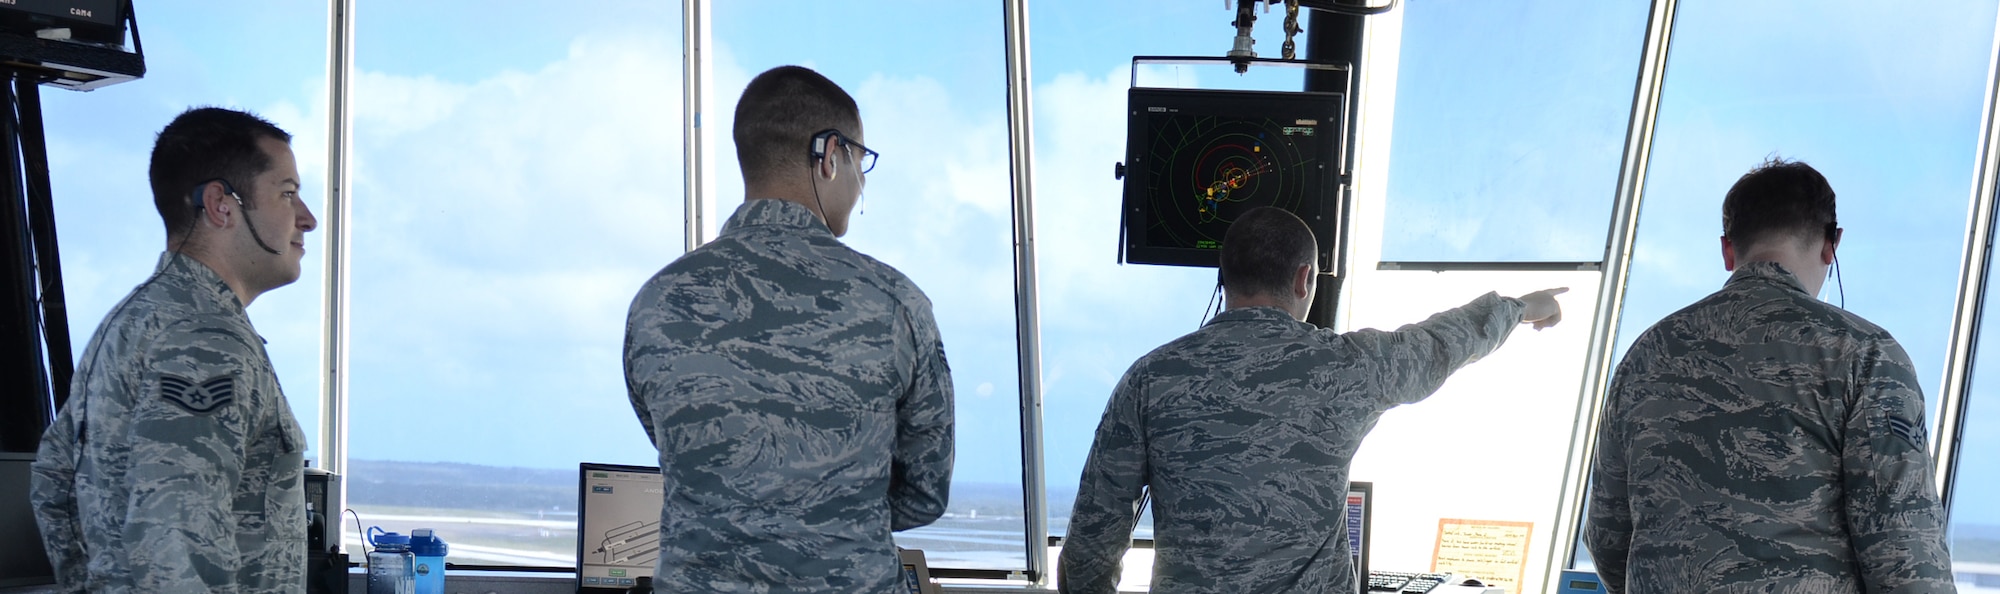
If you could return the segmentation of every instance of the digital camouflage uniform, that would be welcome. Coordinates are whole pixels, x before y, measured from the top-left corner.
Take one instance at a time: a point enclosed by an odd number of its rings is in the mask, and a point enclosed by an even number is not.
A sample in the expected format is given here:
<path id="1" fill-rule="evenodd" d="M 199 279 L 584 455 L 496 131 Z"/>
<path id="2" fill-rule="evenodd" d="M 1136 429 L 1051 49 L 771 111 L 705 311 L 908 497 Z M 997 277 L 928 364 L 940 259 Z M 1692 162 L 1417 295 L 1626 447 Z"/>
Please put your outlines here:
<path id="1" fill-rule="evenodd" d="M 162 255 L 156 277 L 135 289 L 95 331 L 71 387 L 71 396 L 44 437 L 32 469 L 32 500 L 45 545 L 63 592 L 122 593 L 180 592 L 291 593 L 304 591 L 306 521 L 301 480 L 304 437 L 278 384 L 263 345 L 236 295 L 214 271 L 194 259 L 170 253 Z"/>
<path id="2" fill-rule="evenodd" d="M 1194 332 L 1160 347 L 1135 362 L 1113 391 L 1085 466 L 1060 559 L 1060 587 L 1067 592 L 1111 593 L 1129 544 L 1142 487 L 1150 485 L 1154 518 L 1153 593 L 1352 592 L 1355 582 L 1345 516 L 1350 461 L 1366 434 L 1386 409 L 1422 400 L 1437 390 L 1451 373 L 1496 349 L 1522 320 L 1523 302 L 1489 293 L 1464 306 L 1392 332 L 1369 330 L 1340 334 L 1300 322 L 1276 307 L 1230 308 Z"/>
<path id="3" fill-rule="evenodd" d="M 751 199 L 733 213 L 716 239 L 674 261 L 643 286 L 630 308 L 624 354 L 629 395 L 641 423 L 659 449 L 665 487 L 655 588 L 661 592 L 892 592 L 901 568 L 890 532 L 928 525 L 944 512 L 953 461 L 952 385 L 930 300 L 902 273 L 845 245 L 806 207 L 778 200 Z"/>
<path id="4" fill-rule="evenodd" d="M 1954 591 L 1925 433 L 1924 401 L 1911 361 L 1890 334 L 1858 316 L 1813 298 L 1792 274 L 1773 262 L 1741 265 L 1721 290 L 1659 322 L 1637 339 L 1616 371 L 1599 430 L 1586 542 L 1610 592 L 1925 593 Z"/>

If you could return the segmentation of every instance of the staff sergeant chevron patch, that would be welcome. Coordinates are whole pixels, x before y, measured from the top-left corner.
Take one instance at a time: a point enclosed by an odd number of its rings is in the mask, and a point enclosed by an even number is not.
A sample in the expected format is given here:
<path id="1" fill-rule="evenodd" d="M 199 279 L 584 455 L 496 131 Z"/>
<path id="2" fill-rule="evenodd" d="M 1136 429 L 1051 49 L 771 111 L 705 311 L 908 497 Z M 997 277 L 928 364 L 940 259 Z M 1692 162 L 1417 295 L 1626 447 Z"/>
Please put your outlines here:
<path id="1" fill-rule="evenodd" d="M 159 395 L 169 401 L 192 413 L 201 414 L 209 413 L 234 401 L 234 379 L 227 375 L 212 378 L 198 383 L 172 374 L 161 374 Z"/>

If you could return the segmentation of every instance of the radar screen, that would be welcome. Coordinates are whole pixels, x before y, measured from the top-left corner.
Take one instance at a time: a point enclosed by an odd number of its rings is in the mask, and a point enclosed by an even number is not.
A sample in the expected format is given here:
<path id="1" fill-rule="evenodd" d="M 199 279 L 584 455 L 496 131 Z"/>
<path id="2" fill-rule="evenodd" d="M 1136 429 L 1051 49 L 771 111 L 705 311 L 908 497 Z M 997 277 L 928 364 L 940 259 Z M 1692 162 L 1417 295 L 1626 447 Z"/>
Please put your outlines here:
<path id="1" fill-rule="evenodd" d="M 1329 254 L 1334 249 L 1345 133 L 1344 96 L 1336 93 L 1289 93 L 1135 88 L 1130 91 L 1127 160 L 1125 164 L 1125 214 L 1122 262 L 1216 267 L 1224 235 L 1233 218 L 1255 207 L 1274 206 L 1296 214 L 1312 228 L 1319 242 L 1323 269 L 1331 270 Z"/>

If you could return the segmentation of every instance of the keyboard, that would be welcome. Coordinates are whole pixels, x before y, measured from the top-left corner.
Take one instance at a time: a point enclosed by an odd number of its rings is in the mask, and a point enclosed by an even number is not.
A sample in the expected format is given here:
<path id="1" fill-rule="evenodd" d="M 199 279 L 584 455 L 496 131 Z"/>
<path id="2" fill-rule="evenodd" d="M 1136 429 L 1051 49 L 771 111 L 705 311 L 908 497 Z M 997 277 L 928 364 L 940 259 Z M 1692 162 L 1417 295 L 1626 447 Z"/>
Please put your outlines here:
<path id="1" fill-rule="evenodd" d="M 1447 582 L 1452 574 L 1438 573 L 1418 573 L 1379 571 L 1370 571 L 1368 581 L 1368 592 L 1393 592 L 1399 594 L 1424 594 Z"/>

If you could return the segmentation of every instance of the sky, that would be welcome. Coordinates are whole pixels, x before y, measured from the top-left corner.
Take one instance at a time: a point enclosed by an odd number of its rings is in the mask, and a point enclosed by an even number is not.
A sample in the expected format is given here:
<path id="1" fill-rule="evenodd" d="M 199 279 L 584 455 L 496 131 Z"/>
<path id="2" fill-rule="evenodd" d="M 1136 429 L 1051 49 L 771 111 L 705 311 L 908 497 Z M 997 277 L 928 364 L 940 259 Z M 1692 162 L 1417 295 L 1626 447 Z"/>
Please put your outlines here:
<path id="1" fill-rule="evenodd" d="M 529 10 L 531 3 L 361 1 L 357 11 L 351 276 L 350 428 L 352 457 L 565 469 L 583 461 L 652 465 L 656 458 L 626 400 L 618 361 L 626 306 L 642 282 L 684 250 L 679 4 L 603 1 L 588 11 Z M 1718 203 L 1729 183 L 1769 154 L 1804 159 L 1825 172 L 1841 196 L 1846 305 L 1901 337 L 1933 398 L 1941 375 L 1994 19 L 1994 3 L 1951 2 L 1892 12 L 1864 3 L 1726 3 L 1682 2 L 1618 348 L 1655 320 L 1721 285 Z M 907 273 L 931 296 L 952 359 L 959 420 L 956 481 L 1020 485 L 1019 398 L 1002 26 L 998 3 L 904 1 L 715 3 L 704 210 L 709 233 L 743 198 L 728 133 L 735 96 L 753 74 L 784 63 L 812 66 L 847 88 L 862 106 L 865 145 L 883 153 L 846 241 Z M 1389 151 L 1383 260 L 1594 261 L 1601 258 L 1646 15 L 1644 2 L 1514 2 L 1406 1 Z M 1212 1 L 1030 2 L 1036 254 L 1047 484 L 1074 485 L 1110 387 L 1133 359 L 1200 324 L 1214 274 L 1203 269 L 1118 265 L 1116 255 L 1125 100 L 1134 55 L 1218 55 L 1229 47 L 1228 13 Z M 44 91 L 64 269 L 78 350 L 110 306 L 148 274 L 164 242 L 143 178 L 152 135 L 184 107 L 210 103 L 254 110 L 293 132 L 309 205 L 324 199 L 326 9 L 316 3 L 231 1 L 140 14 L 149 70 L 145 79 L 89 93 Z M 324 230 L 308 235 L 303 280 L 262 297 L 250 308 L 301 423 L 317 443 Z M 1149 65 L 1138 73 L 1142 86 L 1297 89 L 1295 72 Z M 1960 474 L 1970 502 L 2000 495 L 2000 461 L 1969 456 Z M 1997 413 L 1975 407 L 1966 452 L 2000 449 Z M 2000 507 L 1968 506 L 1957 519 L 2000 525 Z M 1259 50 L 1276 53 L 1276 12 L 1259 22 Z"/>

